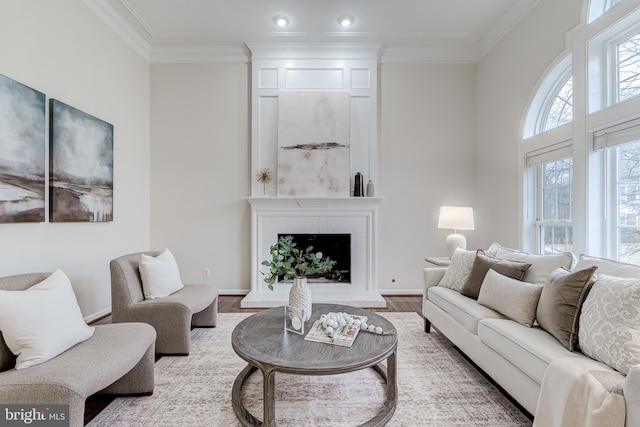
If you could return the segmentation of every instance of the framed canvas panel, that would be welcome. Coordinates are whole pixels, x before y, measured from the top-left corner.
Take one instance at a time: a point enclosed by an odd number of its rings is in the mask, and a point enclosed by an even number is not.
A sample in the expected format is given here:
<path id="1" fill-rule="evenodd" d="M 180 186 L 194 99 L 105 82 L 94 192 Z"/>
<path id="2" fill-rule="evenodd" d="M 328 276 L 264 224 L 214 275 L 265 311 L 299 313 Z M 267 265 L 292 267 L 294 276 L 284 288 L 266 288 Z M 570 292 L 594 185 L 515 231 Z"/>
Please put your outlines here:
<path id="1" fill-rule="evenodd" d="M 278 197 L 348 197 L 350 190 L 350 96 L 348 92 L 280 92 L 278 104 L 278 148 L 277 193 Z"/>
<path id="2" fill-rule="evenodd" d="M 54 99 L 50 99 L 50 141 L 49 218 L 50 222 L 105 222 L 113 220 L 113 125 Z"/>
<path id="3" fill-rule="evenodd" d="M 45 222 L 45 94 L 24 85 L 4 75 L 0 75 L 0 223 L 37 222 Z"/>

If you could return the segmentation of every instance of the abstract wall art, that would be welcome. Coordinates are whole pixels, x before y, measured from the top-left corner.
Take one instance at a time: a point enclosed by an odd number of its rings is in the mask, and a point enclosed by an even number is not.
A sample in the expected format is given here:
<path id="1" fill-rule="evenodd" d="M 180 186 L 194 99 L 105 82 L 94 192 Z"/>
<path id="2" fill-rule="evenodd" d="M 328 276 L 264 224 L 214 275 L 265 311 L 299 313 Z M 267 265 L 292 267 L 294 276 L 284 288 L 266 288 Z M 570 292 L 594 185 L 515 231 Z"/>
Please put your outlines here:
<path id="1" fill-rule="evenodd" d="M 51 98 L 49 111 L 50 115 L 50 135 L 49 222 L 104 222 L 113 220 L 113 125 Z"/>
<path id="2" fill-rule="evenodd" d="M 45 94 L 35 90 L 0 74 L 0 223 L 41 222 L 45 221 Z"/>
<path id="3" fill-rule="evenodd" d="M 278 148 L 277 193 L 278 197 L 348 197 L 350 190 L 350 96 L 348 92 L 336 92 L 280 92 L 278 104 Z"/>

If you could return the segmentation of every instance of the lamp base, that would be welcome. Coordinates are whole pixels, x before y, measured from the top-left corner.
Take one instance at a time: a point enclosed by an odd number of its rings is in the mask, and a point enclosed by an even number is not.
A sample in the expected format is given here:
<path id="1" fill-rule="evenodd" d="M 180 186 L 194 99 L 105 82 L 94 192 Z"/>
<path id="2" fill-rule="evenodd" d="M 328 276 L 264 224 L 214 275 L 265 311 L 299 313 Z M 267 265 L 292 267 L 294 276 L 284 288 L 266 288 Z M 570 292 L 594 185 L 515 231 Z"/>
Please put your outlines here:
<path id="1" fill-rule="evenodd" d="M 457 248 L 466 249 L 466 239 L 463 235 L 459 234 L 449 234 L 446 239 L 446 244 L 447 252 L 450 259 Z"/>

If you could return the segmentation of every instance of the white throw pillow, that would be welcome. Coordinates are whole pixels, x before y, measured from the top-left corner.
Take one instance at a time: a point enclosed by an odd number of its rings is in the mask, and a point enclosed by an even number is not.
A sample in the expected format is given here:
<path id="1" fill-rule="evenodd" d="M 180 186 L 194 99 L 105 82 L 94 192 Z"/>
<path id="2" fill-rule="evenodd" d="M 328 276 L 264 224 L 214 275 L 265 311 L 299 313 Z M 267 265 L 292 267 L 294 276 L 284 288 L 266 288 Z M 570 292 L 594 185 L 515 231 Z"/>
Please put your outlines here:
<path id="1" fill-rule="evenodd" d="M 95 329 L 87 325 L 84 321 L 69 279 L 61 270 L 57 270 L 45 280 L 25 290 L 15 291 L 0 290 L 0 328 L 7 346 L 16 356 L 16 369 L 22 369 L 45 362 L 64 352 L 73 346 L 91 337 Z"/>
<path id="2" fill-rule="evenodd" d="M 537 306 L 544 285 L 527 283 L 502 275 L 491 268 L 487 273 L 482 283 L 479 294 L 478 303 L 492 309 L 525 326 L 531 327 L 535 320 Z"/>
<path id="3" fill-rule="evenodd" d="M 578 341 L 582 352 L 593 359 L 603 362 L 626 376 L 631 367 L 640 364 L 640 278 L 619 278 L 599 273 L 595 282 L 583 304 L 579 322 Z"/>
<path id="4" fill-rule="evenodd" d="M 152 299 L 165 297 L 178 291 L 184 287 L 180 277 L 179 269 L 176 261 L 169 249 L 165 249 L 162 253 L 155 257 L 142 254 L 139 266 L 142 282 L 143 291 L 145 299 Z"/>
<path id="5" fill-rule="evenodd" d="M 450 264 L 447 269 L 444 276 L 438 284 L 440 286 L 455 290 L 459 292 L 469 276 L 476 255 L 476 251 L 467 251 L 457 247 L 453 255 L 452 255 Z"/>

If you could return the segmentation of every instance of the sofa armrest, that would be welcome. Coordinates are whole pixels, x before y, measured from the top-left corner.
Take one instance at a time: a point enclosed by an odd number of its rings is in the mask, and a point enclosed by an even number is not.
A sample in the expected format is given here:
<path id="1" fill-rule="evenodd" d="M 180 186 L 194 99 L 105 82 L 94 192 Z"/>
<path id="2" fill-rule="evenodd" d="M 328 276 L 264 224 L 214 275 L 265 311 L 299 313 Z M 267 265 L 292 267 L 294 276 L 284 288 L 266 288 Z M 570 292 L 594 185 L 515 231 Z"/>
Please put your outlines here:
<path id="1" fill-rule="evenodd" d="M 433 286 L 437 286 L 444 276 L 444 275 L 448 267 L 429 267 L 424 269 L 424 298 L 426 298 L 428 289 Z"/>
<path id="2" fill-rule="evenodd" d="M 626 406 L 626 420 L 625 425 L 628 427 L 640 425 L 640 365 L 637 365 L 630 369 L 626 377 L 623 388 Z"/>

